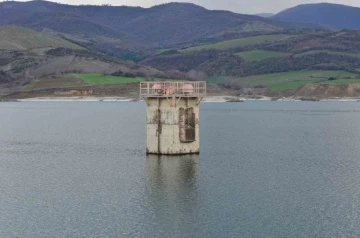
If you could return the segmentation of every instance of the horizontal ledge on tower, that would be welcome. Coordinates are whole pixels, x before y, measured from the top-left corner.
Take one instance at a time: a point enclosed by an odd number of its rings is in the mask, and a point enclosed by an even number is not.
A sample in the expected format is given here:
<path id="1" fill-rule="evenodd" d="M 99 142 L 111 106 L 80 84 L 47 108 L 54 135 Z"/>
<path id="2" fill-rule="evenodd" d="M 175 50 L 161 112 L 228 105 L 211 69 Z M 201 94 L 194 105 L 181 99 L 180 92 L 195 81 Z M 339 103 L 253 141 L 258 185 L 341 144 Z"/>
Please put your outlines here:
<path id="1" fill-rule="evenodd" d="M 150 155 L 157 155 L 162 156 L 160 155 L 173 156 L 179 156 L 194 155 L 198 155 L 201 153 L 199 152 L 182 153 L 176 153 L 172 154 L 168 153 L 156 153 L 148 152 L 145 154 Z"/>
<path id="2" fill-rule="evenodd" d="M 146 98 L 163 98 L 176 97 L 197 98 L 206 96 L 206 82 L 202 81 L 190 82 L 179 82 L 173 81 L 175 82 L 140 82 L 140 96 Z"/>

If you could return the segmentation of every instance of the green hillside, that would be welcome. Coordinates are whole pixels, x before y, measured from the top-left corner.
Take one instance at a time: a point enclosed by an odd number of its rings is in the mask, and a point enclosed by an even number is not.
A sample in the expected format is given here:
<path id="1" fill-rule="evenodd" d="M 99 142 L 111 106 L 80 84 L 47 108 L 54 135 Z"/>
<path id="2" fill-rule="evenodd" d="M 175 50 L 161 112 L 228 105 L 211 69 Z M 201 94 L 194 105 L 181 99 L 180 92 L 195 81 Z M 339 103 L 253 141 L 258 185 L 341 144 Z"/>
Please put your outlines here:
<path id="1" fill-rule="evenodd" d="M 78 87 L 85 85 L 89 85 L 83 81 L 85 80 L 83 80 L 73 75 L 66 75 L 59 77 L 49 77 L 41 79 L 35 80 L 25 86 L 25 87 L 21 88 L 21 91 L 27 91 L 43 89 L 56 88 Z"/>
<path id="2" fill-rule="evenodd" d="M 285 55 L 286 53 L 270 51 L 260 50 L 253 50 L 249 51 L 246 51 L 235 54 L 243 58 L 244 60 L 249 61 L 255 61 L 262 60 L 268 58 L 280 56 Z"/>
<path id="3" fill-rule="evenodd" d="M 135 83 L 139 82 L 144 81 L 144 78 L 140 78 L 140 77 L 133 78 L 117 76 L 106 75 L 96 74 L 75 74 L 75 76 L 85 81 L 86 83 L 91 84 L 118 84 Z"/>
<path id="4" fill-rule="evenodd" d="M 27 91 L 43 89 L 58 88 L 79 87 L 87 85 L 87 86 L 92 85 L 118 85 L 130 83 L 137 83 L 144 80 L 144 78 L 133 78 L 117 76 L 109 76 L 98 74 L 67 74 L 69 75 L 64 75 L 60 77 L 49 77 L 38 80 L 35 80 L 20 90 Z"/>
<path id="5" fill-rule="evenodd" d="M 360 79 L 356 78 L 352 79 L 354 78 L 351 79 L 341 79 L 329 81 L 326 82 L 326 84 L 335 85 L 352 84 L 355 83 L 360 83 Z"/>
<path id="6" fill-rule="evenodd" d="M 312 80 L 320 81 L 327 80 L 332 77 L 334 78 L 338 78 L 355 77 L 356 75 L 357 74 L 347 72 L 345 71 L 309 71 L 303 70 L 305 71 L 296 71 L 283 73 L 255 76 L 245 77 L 245 79 L 249 79 L 253 85 L 260 84 L 268 85 L 271 84 L 277 84 L 289 81 Z"/>
<path id="7" fill-rule="evenodd" d="M 356 79 L 356 74 L 344 71 L 335 71 L 305 70 L 300 71 L 294 71 L 282 73 L 262 75 L 257 75 L 245 77 L 213 77 L 209 79 L 210 83 L 226 85 L 230 87 L 243 86 L 250 85 L 254 86 L 261 85 L 271 90 L 275 91 L 291 89 L 295 89 L 310 83 L 321 83 L 337 85 L 353 83 L 360 83 L 360 79 Z M 333 79 L 335 80 L 328 80 Z"/>
<path id="8" fill-rule="evenodd" d="M 301 53 L 295 55 L 295 57 L 299 57 L 301 56 L 314 54 L 319 53 L 325 53 L 335 55 L 341 55 L 353 57 L 360 57 L 360 53 L 341 52 L 337 51 L 325 50 L 311 50 L 313 51 L 309 51 Z"/>
<path id="9" fill-rule="evenodd" d="M 42 48 L 53 47 L 53 48 L 60 47 L 76 49 L 82 49 L 82 47 L 60 38 L 50 35 L 34 31 L 26 28 L 18 27 L 0 27 L 0 49 L 5 50 L 29 50 L 38 48 Z"/>
<path id="10" fill-rule="evenodd" d="M 202 45 L 194 47 L 192 47 L 182 50 L 184 52 L 188 52 L 197 51 L 205 49 L 214 49 L 221 50 L 235 48 L 241 46 L 255 45 L 256 44 L 278 40 L 282 38 L 287 37 L 287 35 L 281 34 L 276 34 L 274 35 L 263 35 L 243 38 L 226 41 L 221 42 L 213 44 Z"/>
<path id="11" fill-rule="evenodd" d="M 279 91 L 291 89 L 296 89 L 301 87 L 307 84 L 317 83 L 317 80 L 302 80 L 300 81 L 286 82 L 277 84 L 269 85 L 268 88 L 273 91 Z"/>

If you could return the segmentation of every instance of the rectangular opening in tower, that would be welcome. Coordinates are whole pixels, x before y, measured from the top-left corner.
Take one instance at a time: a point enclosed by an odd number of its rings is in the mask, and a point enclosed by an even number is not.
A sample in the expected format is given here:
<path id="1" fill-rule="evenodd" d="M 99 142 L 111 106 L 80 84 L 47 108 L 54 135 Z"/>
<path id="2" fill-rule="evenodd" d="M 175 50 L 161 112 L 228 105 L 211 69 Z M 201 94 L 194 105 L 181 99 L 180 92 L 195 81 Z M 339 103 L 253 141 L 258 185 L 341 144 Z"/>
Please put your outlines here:
<path id="1" fill-rule="evenodd" d="M 183 143 L 194 142 L 196 137 L 196 132 L 195 128 L 196 126 L 194 109 L 193 108 L 189 108 L 185 109 L 180 107 L 179 112 L 179 133 L 180 141 Z"/>

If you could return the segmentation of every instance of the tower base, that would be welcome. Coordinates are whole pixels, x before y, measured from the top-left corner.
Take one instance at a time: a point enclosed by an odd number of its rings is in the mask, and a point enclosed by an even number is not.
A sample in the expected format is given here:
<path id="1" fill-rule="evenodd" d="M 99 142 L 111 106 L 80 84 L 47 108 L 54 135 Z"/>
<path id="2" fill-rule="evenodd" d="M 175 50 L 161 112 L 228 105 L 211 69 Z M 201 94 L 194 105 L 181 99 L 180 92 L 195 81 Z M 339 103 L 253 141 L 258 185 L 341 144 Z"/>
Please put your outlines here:
<path id="1" fill-rule="evenodd" d="M 176 155 L 199 154 L 199 98 L 195 97 L 175 97 L 169 98 L 150 97 L 146 98 L 147 106 L 147 143 L 146 150 L 147 154 L 164 155 Z"/>

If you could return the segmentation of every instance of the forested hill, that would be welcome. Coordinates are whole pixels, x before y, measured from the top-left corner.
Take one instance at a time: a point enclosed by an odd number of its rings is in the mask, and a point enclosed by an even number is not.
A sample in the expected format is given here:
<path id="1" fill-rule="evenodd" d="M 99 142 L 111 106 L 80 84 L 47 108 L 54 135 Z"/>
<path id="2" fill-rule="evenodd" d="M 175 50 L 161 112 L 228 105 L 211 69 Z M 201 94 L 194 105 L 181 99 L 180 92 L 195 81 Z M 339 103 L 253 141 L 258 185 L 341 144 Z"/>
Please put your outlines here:
<path id="1" fill-rule="evenodd" d="M 52 79 L 50 84 L 46 83 L 39 86 L 44 87 L 63 87 L 76 86 L 83 81 L 77 79 L 73 80 L 72 74 L 76 73 L 113 74 L 124 77 L 123 81 L 128 82 L 133 82 L 139 80 L 135 77 L 142 78 L 146 77 L 169 78 L 185 78 L 185 74 L 164 72 L 145 66 L 138 65 L 134 63 L 121 61 L 114 57 L 90 50 L 65 39 L 41 32 L 37 32 L 27 28 L 11 26 L 4 27 L 0 26 L 0 94 L 5 91 L 11 91 L 15 89 L 20 89 L 28 84 L 35 83 L 39 80 L 48 79 Z"/>
<path id="2" fill-rule="evenodd" d="M 202 7 L 188 3 L 170 3 L 148 8 L 117 6 L 93 6 L 89 5 L 75 6 L 43 1 L 17 2 L 0 2 L 0 25 L 17 25 L 31 28 L 39 31 L 44 30 L 65 34 L 69 37 L 87 42 L 92 41 L 100 41 L 97 46 L 111 43 L 123 48 L 169 45 L 178 43 L 195 41 L 204 38 L 212 37 L 228 33 L 251 32 L 269 32 L 292 28 L 313 27 L 319 27 L 312 25 L 299 23 L 286 23 L 271 19 L 250 15 L 237 14 L 227 11 L 208 10 Z"/>
<path id="3" fill-rule="evenodd" d="M 357 71 L 360 67 L 360 31 L 352 31 L 346 30 L 338 32 L 318 31 L 307 30 L 303 31 L 284 32 L 283 34 L 263 35 L 248 37 L 211 44 L 205 44 L 193 47 L 186 48 L 162 52 L 158 55 L 144 60 L 143 63 L 164 70 L 175 69 L 183 71 L 196 70 L 204 71 L 208 76 L 219 75 L 244 76 L 291 71 L 295 70 L 316 69 L 347 70 Z"/>
<path id="4" fill-rule="evenodd" d="M 276 90 L 289 89 L 294 89 L 309 83 L 323 82 L 329 80 L 333 83 L 344 84 L 352 82 L 360 83 L 358 76 L 360 69 L 360 31 L 351 30 L 333 31 L 302 30 L 284 32 L 280 34 L 262 35 L 206 44 L 185 48 L 180 48 L 164 51 L 143 61 L 143 64 L 163 70 L 179 70 L 184 72 L 195 71 L 206 75 L 210 82 L 226 87 L 234 88 L 253 87 L 268 88 Z"/>
<path id="5" fill-rule="evenodd" d="M 17 51 L 30 50 L 34 49 L 47 48 L 55 48 L 60 47 L 72 49 L 85 49 L 80 46 L 68 41 L 61 38 L 46 34 L 37 32 L 26 28 L 18 27 L 0 27 L 0 50 Z"/>
<path id="6" fill-rule="evenodd" d="M 337 4 L 323 3 L 318 4 L 306 4 L 297 6 L 283 11 L 279 13 L 271 18 L 279 21 L 296 22 L 300 22 L 307 23 L 318 24 L 330 27 L 334 29 L 360 29 L 360 8 L 342 5 Z"/>
<path id="7" fill-rule="evenodd" d="M 40 88 L 33 84 L 41 80 L 41 88 L 51 80 L 51 87 L 66 85 L 77 86 L 78 77 L 73 78 L 70 85 L 68 76 L 76 74 L 96 74 L 110 77 L 109 81 L 95 80 L 99 84 L 114 82 L 112 77 L 119 77 L 125 82 L 141 80 L 176 79 L 207 80 L 211 84 L 236 90 L 251 87 L 261 90 L 274 90 L 295 89 L 309 83 L 323 82 L 328 80 L 332 83 L 342 83 L 359 82 L 360 62 L 360 31 L 352 30 L 336 30 L 340 28 L 356 28 L 357 20 L 348 25 L 347 19 L 335 16 L 345 15 L 352 19 L 356 19 L 357 8 L 329 4 L 307 5 L 284 11 L 273 17 L 267 18 L 251 15 L 239 14 L 227 11 L 209 10 L 191 3 L 170 3 L 147 8 L 119 6 L 98 6 L 86 5 L 76 6 L 44 1 L 16 2 L 9 1 L 0 3 L 0 26 L 18 26 L 2 34 L 3 46 L 0 50 L 0 70 L 2 83 L 10 89 L 23 87 Z M 322 16 L 323 20 L 334 18 L 340 22 L 337 26 L 316 20 Z M 24 33 L 30 32 L 31 38 L 30 43 Z M 298 13 L 300 18 L 287 18 Z M 316 10 L 306 10 L 310 7 L 321 7 Z M 331 9 L 333 16 L 329 15 L 327 8 Z M 299 14 L 305 7 L 305 14 Z"/>

